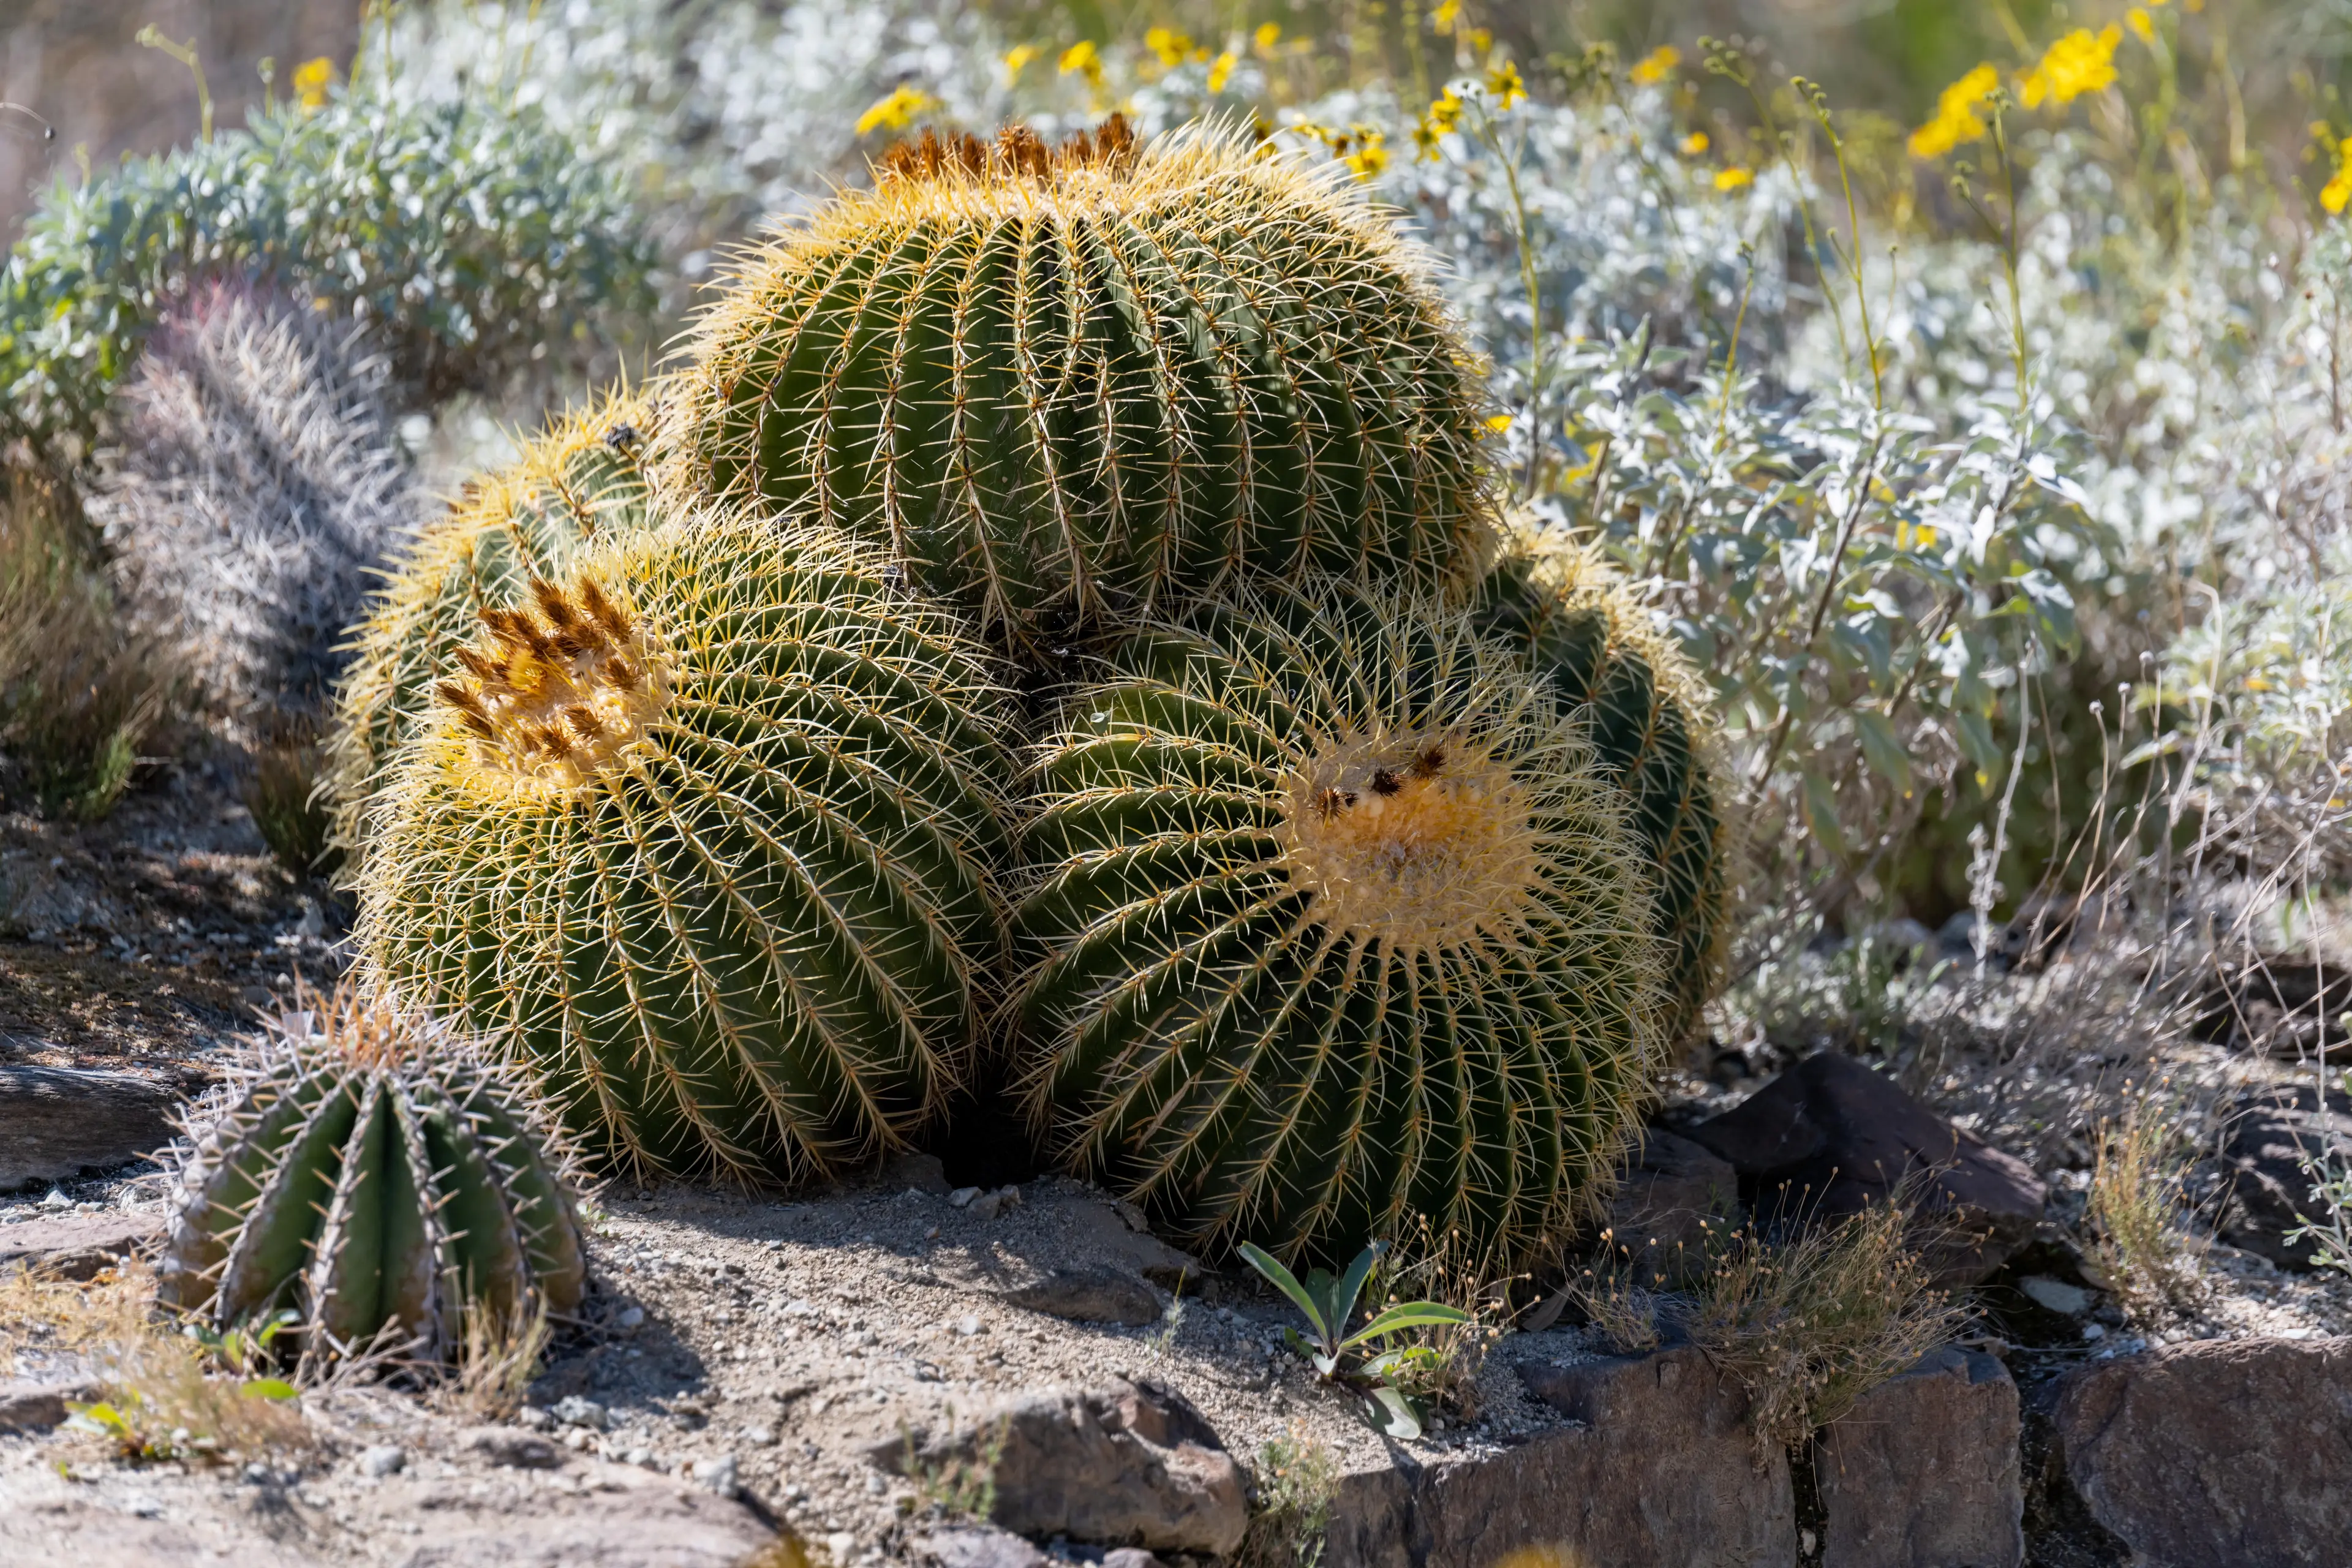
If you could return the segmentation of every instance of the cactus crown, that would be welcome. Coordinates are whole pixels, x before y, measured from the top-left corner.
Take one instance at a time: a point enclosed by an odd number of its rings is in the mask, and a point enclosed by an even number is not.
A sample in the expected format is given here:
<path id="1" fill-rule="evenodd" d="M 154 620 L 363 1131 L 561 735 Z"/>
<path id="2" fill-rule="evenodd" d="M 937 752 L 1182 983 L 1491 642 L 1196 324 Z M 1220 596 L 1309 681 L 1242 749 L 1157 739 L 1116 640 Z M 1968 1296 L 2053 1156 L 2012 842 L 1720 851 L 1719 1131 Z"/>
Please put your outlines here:
<path id="1" fill-rule="evenodd" d="M 1113 112 L 1095 132 L 1077 131 L 1057 146 L 1051 146 L 1031 127 L 1017 124 L 1004 127 L 992 144 L 966 132 L 942 137 L 928 127 L 918 138 L 894 145 L 874 167 L 878 184 L 963 181 L 976 186 L 988 182 L 1024 179 L 1043 185 L 1083 171 L 1115 176 L 1132 174 L 1137 165 L 1140 149 L 1124 115 Z"/>
<path id="2" fill-rule="evenodd" d="M 538 608 L 488 606 L 479 615 L 489 634 L 484 644 L 457 649 L 456 657 L 472 679 L 441 681 L 435 689 L 474 738 L 474 758 L 486 777 L 515 785 L 575 790 L 597 776 L 661 714 L 666 701 L 666 663 L 652 651 L 636 619 L 583 572 L 570 591 L 542 577 L 533 577 L 530 588 Z"/>

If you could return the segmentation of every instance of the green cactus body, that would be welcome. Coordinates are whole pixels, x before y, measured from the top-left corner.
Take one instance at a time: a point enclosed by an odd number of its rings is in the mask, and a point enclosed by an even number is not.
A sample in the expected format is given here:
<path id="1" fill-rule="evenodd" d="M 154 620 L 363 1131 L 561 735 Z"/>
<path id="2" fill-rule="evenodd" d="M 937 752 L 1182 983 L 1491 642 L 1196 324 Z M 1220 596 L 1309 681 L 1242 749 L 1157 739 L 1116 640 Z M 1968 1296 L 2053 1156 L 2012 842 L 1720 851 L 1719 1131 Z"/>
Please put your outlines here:
<path id="1" fill-rule="evenodd" d="M 519 1310 L 570 1313 L 585 1287 L 585 1255 L 570 1191 L 568 1154 L 515 1072 L 444 1025 L 358 1000 L 347 988 L 318 1011 L 294 1011 L 267 1024 L 259 1043 L 228 1083 L 194 1109 L 174 1164 L 174 1200 L 160 1279 L 163 1298 L 217 1328 L 257 1324 L 282 1310 L 296 1310 L 304 1366 L 315 1370 L 367 1351 L 409 1346 L 424 1359 L 446 1359 L 462 1340 L 464 1313 L 482 1310 L 502 1329 Z"/>
<path id="2" fill-rule="evenodd" d="M 532 606 L 486 610 L 487 638 L 457 654 L 430 725 L 396 769 L 361 889 L 358 943 L 387 983 L 502 1038 L 534 1067 L 567 1126 L 624 1165 L 789 1185 L 901 1147 L 965 1081 L 975 1052 L 976 990 L 1002 951 L 990 870 L 1004 851 L 994 791 L 1011 772 L 998 732 L 1003 696 L 958 619 L 895 588 L 877 553 L 828 532 L 722 512 L 682 519 L 581 554 L 569 586 L 536 584 Z"/>
<path id="3" fill-rule="evenodd" d="M 337 691 L 335 723 L 327 747 L 333 816 L 330 840 L 343 851 L 346 879 L 356 879 L 368 841 L 370 803 L 382 791 L 401 745 L 419 731 L 431 706 L 433 682 L 446 671 L 457 649 L 479 633 L 478 610 L 520 597 L 534 576 L 560 575 L 578 553 L 601 541 L 649 527 L 653 512 L 646 460 L 656 408 L 646 395 L 620 392 L 556 423 L 509 467 L 473 484 L 449 513 L 425 527 L 392 574 L 352 635 L 352 660 Z"/>
<path id="4" fill-rule="evenodd" d="M 1654 630 L 1645 610 L 1595 557 L 1560 538 L 1522 529 L 1480 586 L 1473 616 L 1480 631 L 1518 647 L 1563 701 L 1583 712 L 1601 774 L 1622 792 L 1633 827 L 1655 870 L 1655 920 L 1670 1003 L 1666 1022 L 1669 1040 L 1679 1043 L 1700 1026 L 1702 1009 L 1720 982 L 1729 919 L 1727 834 L 1709 766 L 1715 739 L 1708 694 L 1681 652 Z"/>
<path id="5" fill-rule="evenodd" d="M 1036 762 L 1013 930 L 1029 964 L 1011 1001 L 1030 1113 L 1069 1163 L 1142 1203 L 1175 1231 L 1213 1247 L 1249 1240 L 1284 1256 L 1343 1260 L 1371 1237 L 1400 1237 L 1416 1214 L 1492 1258 L 1517 1260 L 1604 1195 L 1657 1055 L 1660 1005 L 1648 884 L 1617 793 L 1597 779 L 1581 730 L 1507 648 L 1475 637 L 1465 615 L 1328 581 L 1265 588 L 1129 636 L 1104 654 L 1105 677 L 1069 694 Z"/>
<path id="6" fill-rule="evenodd" d="M 1070 620 L 1183 607 L 1240 577 L 1328 572 L 1439 581 L 1485 532 L 1479 386 L 1418 254 L 1331 176 L 1212 130 L 1181 133 L 1138 151 L 1117 117 L 1099 134 L 1049 152 L 1026 130 L 1008 131 L 995 147 L 925 138 L 878 167 L 875 189 L 847 194 L 754 251 L 697 331 L 667 437 L 688 483 L 787 506 L 887 547 L 918 588 L 976 609 L 984 627 L 1025 641 Z"/>

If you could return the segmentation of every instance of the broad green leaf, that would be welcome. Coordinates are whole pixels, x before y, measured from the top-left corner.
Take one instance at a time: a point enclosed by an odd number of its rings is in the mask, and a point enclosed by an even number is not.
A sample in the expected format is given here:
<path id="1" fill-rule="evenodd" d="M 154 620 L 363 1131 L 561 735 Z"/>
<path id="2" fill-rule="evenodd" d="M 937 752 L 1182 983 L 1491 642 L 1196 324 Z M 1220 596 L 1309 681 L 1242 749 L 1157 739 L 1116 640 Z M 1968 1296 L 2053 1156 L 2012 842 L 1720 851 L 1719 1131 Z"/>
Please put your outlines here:
<path id="1" fill-rule="evenodd" d="M 1239 1255 L 1301 1310 L 1307 1317 L 1318 1338 L 1327 1341 L 1332 1337 L 1331 1331 L 1323 1321 L 1318 1303 L 1286 1266 L 1255 1244 L 1244 1242 L 1237 1248 Z"/>
<path id="2" fill-rule="evenodd" d="M 1909 757 L 1892 723 L 1877 709 L 1861 708 L 1853 712 L 1857 736 L 1865 758 L 1873 768 L 1906 796 L 1913 791 L 1913 777 Z"/>

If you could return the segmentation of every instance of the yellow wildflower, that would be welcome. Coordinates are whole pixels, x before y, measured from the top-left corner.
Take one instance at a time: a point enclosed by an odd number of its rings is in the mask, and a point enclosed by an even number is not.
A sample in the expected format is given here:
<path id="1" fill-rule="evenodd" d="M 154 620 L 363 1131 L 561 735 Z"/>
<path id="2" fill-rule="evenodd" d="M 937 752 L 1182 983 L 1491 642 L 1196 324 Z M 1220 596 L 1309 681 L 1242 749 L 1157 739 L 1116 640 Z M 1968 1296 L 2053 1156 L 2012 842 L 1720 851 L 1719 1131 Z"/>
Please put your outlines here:
<path id="1" fill-rule="evenodd" d="M 1096 44 L 1089 40 L 1081 40 L 1065 50 L 1059 58 L 1058 66 L 1059 74 L 1084 73 L 1090 81 L 1099 79 L 1102 68 Z"/>
<path id="2" fill-rule="evenodd" d="M 1705 132 L 1693 132 L 1677 142 L 1677 150 L 1685 157 L 1696 157 L 1704 154 L 1712 143 L 1709 137 Z"/>
<path id="3" fill-rule="evenodd" d="M 1172 68 L 1183 63 L 1194 48 L 1192 40 L 1186 35 L 1164 26 L 1156 26 L 1148 29 L 1145 36 L 1146 47 L 1155 54 L 1162 67 Z"/>
<path id="4" fill-rule="evenodd" d="M 1345 158 L 1344 162 L 1358 180 L 1369 182 L 1385 170 L 1389 160 L 1382 133 L 1375 131 L 1367 131 L 1362 133 L 1360 142 L 1356 151 Z"/>
<path id="5" fill-rule="evenodd" d="M 936 106 L 936 100 L 925 92 L 903 82 L 890 94 L 869 107 L 856 123 L 856 133 L 861 137 L 879 128 L 896 131 L 904 129 L 919 115 Z"/>
<path id="6" fill-rule="evenodd" d="M 1434 32 L 1450 32 L 1454 30 L 1460 17 L 1462 9 L 1461 0 L 1444 0 L 1432 15 L 1431 26 Z"/>
<path id="7" fill-rule="evenodd" d="M 1922 159 L 1938 158 L 1960 144 L 1983 139 L 1989 129 L 1978 111 L 1984 100 L 1999 87 L 1998 74 L 1990 64 L 1980 64 L 1942 90 L 1934 120 L 1912 132 L 1907 147 L 1913 157 Z"/>
<path id="8" fill-rule="evenodd" d="M 1660 47 L 1634 65 L 1630 71 L 1630 79 L 1637 85 L 1654 85 L 1665 80 L 1680 64 L 1682 57 L 1678 49 L 1670 44 Z"/>
<path id="9" fill-rule="evenodd" d="M 1230 50 L 1220 53 L 1211 64 L 1206 79 L 1206 90 L 1212 94 L 1222 92 L 1236 63 L 1236 57 Z"/>
<path id="10" fill-rule="evenodd" d="M 1514 63 L 1506 61 L 1489 70 L 1486 83 L 1488 90 L 1498 101 L 1498 108 L 1507 110 L 1527 99 L 1526 89 Z"/>
<path id="11" fill-rule="evenodd" d="M 2045 100 L 2061 108 L 2086 93 L 2102 90 L 2114 83 L 2117 75 L 2112 58 L 2123 36 L 2120 27 L 2111 24 L 2095 36 L 2086 29 L 2077 29 L 2054 42 L 2031 73 L 2021 83 L 2021 99 L 2027 109 L 2039 108 Z"/>
<path id="12" fill-rule="evenodd" d="M 2155 29 L 2147 10 L 2135 5 L 2127 14 L 2126 22 L 2130 30 L 2144 43 L 2152 47 L 2155 42 Z"/>
<path id="13" fill-rule="evenodd" d="M 1024 68 L 1043 52 L 1039 46 L 1022 43 L 1004 54 L 1003 63 L 1006 72 L 1008 85 L 1017 82 Z"/>
<path id="14" fill-rule="evenodd" d="M 1471 28 L 1467 36 L 1471 49 L 1475 54 L 1483 57 L 1491 50 L 1493 43 L 1493 33 L 1487 28 Z"/>
<path id="15" fill-rule="evenodd" d="M 1270 53 L 1279 42 L 1281 36 L 1281 29 L 1278 24 L 1271 21 L 1260 25 L 1255 31 L 1253 37 L 1255 47 L 1262 53 Z"/>
<path id="16" fill-rule="evenodd" d="M 1714 178 L 1715 188 L 1726 192 L 1736 190 L 1752 184 L 1754 177 L 1752 171 L 1745 167 L 1732 166 L 1718 171 Z"/>
<path id="17" fill-rule="evenodd" d="M 328 57 L 320 57 L 298 66 L 292 75 L 292 87 L 301 105 L 309 110 L 324 107 L 328 89 L 335 79 L 335 67 Z"/>
<path id="18" fill-rule="evenodd" d="M 1513 422 L 1513 416 L 1507 413 L 1495 415 L 1488 417 L 1484 422 L 1486 428 L 1491 431 L 1499 434 L 1507 430 Z"/>
<path id="19" fill-rule="evenodd" d="M 2352 138 L 2346 138 L 2333 150 L 2338 164 L 2336 172 L 2329 183 L 2322 191 L 2320 199 L 2324 209 L 2331 215 L 2341 215 L 2352 199 Z"/>
<path id="20" fill-rule="evenodd" d="M 1431 103 L 1423 118 L 1439 133 L 1449 133 L 1457 129 L 1465 107 L 1464 101 L 1451 87 Z"/>

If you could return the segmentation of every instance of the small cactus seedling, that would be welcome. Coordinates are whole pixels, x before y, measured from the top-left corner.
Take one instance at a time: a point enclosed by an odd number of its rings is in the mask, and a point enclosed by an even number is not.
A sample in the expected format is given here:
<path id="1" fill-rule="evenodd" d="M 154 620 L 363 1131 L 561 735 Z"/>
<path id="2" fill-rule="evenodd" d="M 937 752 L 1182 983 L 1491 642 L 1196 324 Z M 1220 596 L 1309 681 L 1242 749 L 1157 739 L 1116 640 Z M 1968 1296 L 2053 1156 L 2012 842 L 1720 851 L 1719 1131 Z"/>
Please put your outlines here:
<path id="1" fill-rule="evenodd" d="M 887 547 L 917 588 L 974 608 L 984 627 L 1028 643 L 1055 622 L 1183 607 L 1249 575 L 1444 578 L 1486 527 L 1478 384 L 1419 254 L 1335 174 L 1313 171 L 1223 130 L 1194 128 L 1139 148 L 1117 116 L 1055 150 L 1017 127 L 993 143 L 925 135 L 880 164 L 872 190 L 847 193 L 753 251 L 701 325 L 671 414 L 681 481 L 789 507 Z"/>
<path id="2" fill-rule="evenodd" d="M 1503 555 L 1480 585 L 1473 617 L 1480 630 L 1519 647 L 1562 700 L 1583 715 L 1601 773 L 1623 794 L 1633 826 L 1654 868 L 1656 921 L 1671 1005 L 1666 1025 L 1670 1040 L 1679 1042 L 1699 1026 L 1702 1009 L 1720 982 L 1729 923 L 1727 833 L 1710 764 L 1715 741 L 1711 696 L 1679 649 L 1654 628 L 1648 612 L 1598 559 L 1558 532 L 1514 528 Z"/>
<path id="3" fill-rule="evenodd" d="M 1629 833 L 1618 793 L 1597 777 L 1581 727 L 1507 648 L 1475 637 L 1462 613 L 1326 581 L 1264 588 L 1125 637 L 1104 654 L 1105 678 L 1069 694 L 1036 763 L 1013 931 L 1030 963 L 1012 999 L 1022 1082 L 1034 1117 L 1071 1165 L 1099 1176 L 1192 1239 L 1336 1263 L 1417 1215 L 1507 1264 L 1570 1222 L 1605 1191 L 1658 1053 L 1660 1004 L 1645 856 Z"/>
<path id="4" fill-rule="evenodd" d="M 897 589 L 877 551 L 743 512 L 689 517 L 583 552 L 564 582 L 535 581 L 529 604 L 484 609 L 484 637 L 458 651 L 436 686 L 436 712 L 395 771 L 361 887 L 361 950 L 388 982 L 508 1040 L 540 1073 L 568 1126 L 622 1164 L 783 1184 L 835 1172 L 903 1145 L 964 1084 L 975 1050 L 976 992 L 1001 949 L 1001 922 L 988 875 L 1003 850 L 994 791 L 1011 770 L 998 736 L 1004 697 L 958 619 Z"/>
<path id="5" fill-rule="evenodd" d="M 346 1358 L 398 1348 L 425 1360 L 446 1360 L 461 1341 L 465 1314 L 481 1310 L 504 1322 L 520 1310 L 567 1313 L 579 1304 L 586 1267 L 563 1149 L 520 1079 L 473 1039 L 437 1021 L 361 998 L 348 985 L 330 999 L 272 1018 L 230 1080 L 194 1109 L 175 1155 L 168 1241 L 160 1274 L 163 1296 L 215 1331 L 257 1325 L 285 1310 L 297 1312 L 303 1366 L 315 1373 Z"/>
<path id="6" fill-rule="evenodd" d="M 353 331 L 268 288 L 219 281 L 202 288 L 152 332 L 121 398 L 117 444 L 102 452 L 88 510 L 109 542 L 135 630 L 155 642 L 205 717 L 237 744 L 290 722 L 317 723 L 341 663 L 341 638 L 359 613 L 373 575 L 407 537 L 415 521 L 407 464 L 391 437 L 379 395 L 385 372 Z"/>
<path id="7" fill-rule="evenodd" d="M 478 611 L 522 597 L 532 579 L 562 574 L 578 553 L 604 541 L 650 526 L 652 510 L 646 454 L 656 406 L 643 395 L 616 391 L 593 406 L 561 418 L 509 467 L 471 485 L 449 514 L 425 526 L 377 595 L 353 637 L 351 664 L 337 691 L 336 724 L 328 742 L 333 814 L 329 839 L 344 854 L 347 878 L 357 879 L 369 835 L 369 812 L 402 745 L 420 730 L 433 704 L 433 690 L 459 648 L 481 631 Z"/>

